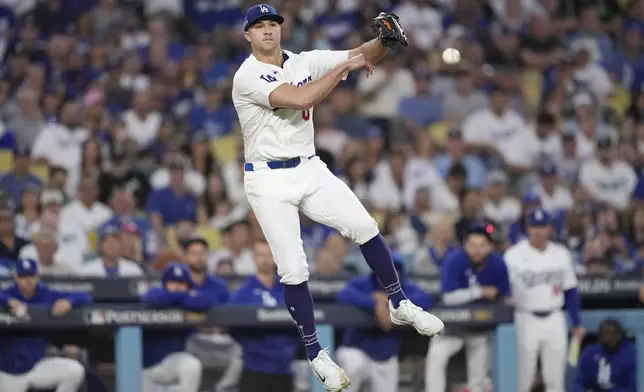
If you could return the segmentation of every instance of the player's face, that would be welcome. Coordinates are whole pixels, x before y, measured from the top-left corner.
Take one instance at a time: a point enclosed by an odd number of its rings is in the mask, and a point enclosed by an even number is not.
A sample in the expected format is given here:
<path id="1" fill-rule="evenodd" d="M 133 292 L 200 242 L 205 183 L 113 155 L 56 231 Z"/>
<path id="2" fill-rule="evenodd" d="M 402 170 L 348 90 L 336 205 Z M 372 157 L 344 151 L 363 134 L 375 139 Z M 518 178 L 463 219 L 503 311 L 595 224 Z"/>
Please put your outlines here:
<path id="1" fill-rule="evenodd" d="M 185 258 L 186 263 L 190 266 L 191 269 L 203 272 L 207 267 L 207 258 L 208 256 L 206 247 L 200 243 L 192 243 L 186 251 Z"/>
<path id="2" fill-rule="evenodd" d="M 173 281 L 169 281 L 165 283 L 165 287 L 167 291 L 172 292 L 187 292 L 189 289 L 189 285 L 183 282 Z"/>
<path id="3" fill-rule="evenodd" d="M 274 272 L 276 267 L 274 262 L 272 253 L 270 247 L 267 243 L 263 242 L 258 242 L 254 244 L 253 252 L 254 250 L 254 260 L 260 273 L 270 273 Z"/>
<path id="4" fill-rule="evenodd" d="M 281 39 L 281 25 L 275 21 L 269 20 L 263 20 L 252 24 L 245 33 L 245 37 L 253 49 L 262 52 L 269 53 L 274 51 L 279 47 Z"/>
<path id="5" fill-rule="evenodd" d="M 542 243 L 548 241 L 551 233 L 551 228 L 548 224 L 547 226 L 532 226 L 528 227 L 528 235 L 531 241 Z"/>
<path id="6" fill-rule="evenodd" d="M 604 324 L 599 332 L 599 340 L 602 345 L 603 346 L 608 349 L 613 349 L 618 346 L 621 340 L 621 331 L 616 327 L 618 326 L 608 323 Z"/>
<path id="7" fill-rule="evenodd" d="M 15 276 L 15 280 L 19 290 L 23 295 L 30 296 L 34 293 L 39 281 L 39 278 L 36 274 L 31 276 Z"/>
<path id="8" fill-rule="evenodd" d="M 492 245 L 488 239 L 484 235 L 478 234 L 473 234 L 468 236 L 465 242 L 464 247 L 466 252 L 472 261 L 476 263 L 483 261 L 492 250 L 493 249 Z"/>

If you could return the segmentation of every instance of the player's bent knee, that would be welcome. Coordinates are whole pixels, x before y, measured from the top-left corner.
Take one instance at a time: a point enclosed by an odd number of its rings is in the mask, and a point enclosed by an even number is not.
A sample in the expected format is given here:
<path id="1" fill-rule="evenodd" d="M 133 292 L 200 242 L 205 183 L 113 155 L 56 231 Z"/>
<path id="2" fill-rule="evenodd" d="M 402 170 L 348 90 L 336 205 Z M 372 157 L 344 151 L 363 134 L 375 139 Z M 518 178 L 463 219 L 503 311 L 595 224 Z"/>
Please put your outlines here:
<path id="1" fill-rule="evenodd" d="M 66 374 L 65 373 L 64 378 L 75 384 L 80 386 L 83 382 L 85 378 L 85 369 L 83 365 L 79 362 L 75 360 L 70 359 L 67 365 Z"/>
<path id="2" fill-rule="evenodd" d="M 297 285 L 302 283 L 308 281 L 309 277 L 309 272 L 308 267 L 298 266 L 296 267 L 282 268 L 278 269 L 278 273 L 281 278 L 280 283 L 287 285 Z"/>
<path id="3" fill-rule="evenodd" d="M 351 229 L 349 233 L 349 237 L 351 240 L 359 245 L 362 245 L 372 239 L 379 234 L 378 226 L 375 220 L 370 216 L 369 216 L 354 225 Z"/>

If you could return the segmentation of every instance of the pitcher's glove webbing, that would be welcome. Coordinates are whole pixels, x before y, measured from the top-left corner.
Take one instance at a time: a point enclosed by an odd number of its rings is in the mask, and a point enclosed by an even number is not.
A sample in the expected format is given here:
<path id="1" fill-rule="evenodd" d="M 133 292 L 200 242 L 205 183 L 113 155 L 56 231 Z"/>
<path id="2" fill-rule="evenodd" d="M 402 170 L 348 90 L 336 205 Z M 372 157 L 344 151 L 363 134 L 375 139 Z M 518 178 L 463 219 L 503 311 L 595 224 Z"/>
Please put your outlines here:
<path id="1" fill-rule="evenodd" d="M 407 37 L 398 20 L 399 20 L 398 16 L 392 13 L 381 12 L 373 21 L 370 27 L 373 32 L 379 39 L 383 45 L 390 48 L 394 48 L 399 43 L 406 47 L 408 43 Z"/>

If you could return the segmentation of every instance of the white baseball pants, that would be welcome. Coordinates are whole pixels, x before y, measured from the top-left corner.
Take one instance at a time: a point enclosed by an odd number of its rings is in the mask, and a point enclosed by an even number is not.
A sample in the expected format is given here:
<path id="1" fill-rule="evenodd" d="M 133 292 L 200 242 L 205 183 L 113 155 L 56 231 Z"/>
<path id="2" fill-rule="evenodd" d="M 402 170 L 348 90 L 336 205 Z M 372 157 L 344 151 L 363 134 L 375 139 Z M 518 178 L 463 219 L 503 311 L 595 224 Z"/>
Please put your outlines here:
<path id="1" fill-rule="evenodd" d="M 358 349 L 350 347 L 339 347 L 336 353 L 337 362 L 344 370 L 351 382 L 350 386 L 346 390 L 346 392 L 359 392 L 364 384 L 370 384 L 370 392 L 394 392 L 398 391 L 399 376 L 399 365 L 398 358 L 394 357 L 384 362 L 379 362 L 372 359 L 362 351 Z"/>
<path id="2" fill-rule="evenodd" d="M 159 386 L 166 387 L 164 391 L 171 392 L 198 392 L 201 383 L 202 369 L 202 364 L 198 358 L 191 354 L 184 352 L 170 354 L 164 358 L 162 362 L 150 368 L 144 370 L 142 376 L 142 392 L 157 392 Z"/>
<path id="3" fill-rule="evenodd" d="M 468 390 L 471 392 L 488 392 L 491 383 L 488 375 L 490 367 L 490 336 L 488 334 L 470 335 L 461 337 L 455 336 L 436 336 L 431 339 L 425 363 L 425 392 L 446 392 L 447 383 L 446 379 L 449 360 L 465 346 L 466 361 L 468 384 Z"/>
<path id="4" fill-rule="evenodd" d="M 245 172 L 244 187 L 250 205 L 271 248 L 282 283 L 296 285 L 308 280 L 309 270 L 300 234 L 299 210 L 315 221 L 338 230 L 344 236 L 359 244 L 364 244 L 379 233 L 377 224 L 348 186 L 330 172 L 324 163 L 317 156 L 311 159 L 303 158 L 300 164 L 293 168 L 271 169 L 260 163 L 254 164 L 255 170 Z"/>
<path id="5" fill-rule="evenodd" d="M 565 392 L 565 376 L 567 349 L 567 330 L 565 316 L 562 311 L 558 310 L 545 317 L 540 317 L 531 313 L 516 311 L 515 316 L 515 323 L 517 331 L 518 373 L 518 392 L 529 392 L 535 379 L 538 358 L 540 355 L 541 363 L 542 377 L 546 392 Z"/>
<path id="6" fill-rule="evenodd" d="M 43 389 L 51 389 L 55 388 L 55 392 L 77 392 L 83 384 L 85 377 L 85 369 L 79 362 L 73 359 L 60 357 L 47 357 L 38 362 L 30 372 L 20 375 L 16 375 L 0 372 L 0 392 L 27 392 L 30 388 Z"/>

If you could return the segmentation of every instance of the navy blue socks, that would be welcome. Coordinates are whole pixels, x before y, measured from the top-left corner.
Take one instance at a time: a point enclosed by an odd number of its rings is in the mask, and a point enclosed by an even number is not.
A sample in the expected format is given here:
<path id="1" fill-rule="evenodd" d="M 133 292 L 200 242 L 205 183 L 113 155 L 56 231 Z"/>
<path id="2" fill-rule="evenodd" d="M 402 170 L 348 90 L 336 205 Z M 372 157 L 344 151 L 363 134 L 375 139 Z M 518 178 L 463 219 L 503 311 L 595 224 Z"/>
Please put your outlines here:
<path id="1" fill-rule="evenodd" d="M 288 310 L 292 317 L 295 321 L 303 342 L 306 348 L 308 359 L 311 361 L 316 358 L 318 354 L 322 349 L 319 342 L 315 324 L 314 307 L 312 298 L 307 281 L 296 285 L 284 285 L 284 299 Z"/>
<path id="2" fill-rule="evenodd" d="M 382 285 L 385 291 L 395 308 L 399 306 L 400 302 L 407 299 L 402 289 L 401 284 L 394 265 L 390 248 L 386 243 L 382 235 L 379 234 L 360 246 L 361 251 L 367 263 L 374 273 Z"/>

